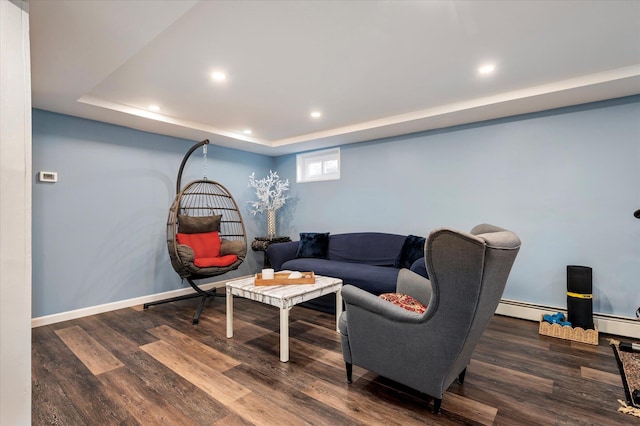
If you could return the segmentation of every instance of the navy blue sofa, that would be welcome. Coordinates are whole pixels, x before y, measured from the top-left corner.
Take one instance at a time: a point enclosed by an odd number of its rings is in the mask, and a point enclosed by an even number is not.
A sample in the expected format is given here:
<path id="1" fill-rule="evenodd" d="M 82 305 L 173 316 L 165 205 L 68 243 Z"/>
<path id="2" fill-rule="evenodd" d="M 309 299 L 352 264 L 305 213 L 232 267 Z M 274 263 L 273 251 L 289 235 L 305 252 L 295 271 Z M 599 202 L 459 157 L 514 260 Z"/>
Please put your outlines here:
<path id="1" fill-rule="evenodd" d="M 340 278 L 345 283 L 358 287 L 376 295 L 395 291 L 398 274 L 401 268 L 399 263 L 409 266 L 411 270 L 423 276 L 427 276 L 424 258 L 424 251 L 422 247 L 418 259 L 400 259 L 406 240 L 413 236 L 372 232 L 330 234 L 326 258 L 307 257 L 297 258 L 299 241 L 273 244 L 267 248 L 267 255 L 274 270 L 312 271 L 316 274 Z M 328 295 L 303 304 L 303 306 L 326 312 L 335 313 L 335 295 Z"/>

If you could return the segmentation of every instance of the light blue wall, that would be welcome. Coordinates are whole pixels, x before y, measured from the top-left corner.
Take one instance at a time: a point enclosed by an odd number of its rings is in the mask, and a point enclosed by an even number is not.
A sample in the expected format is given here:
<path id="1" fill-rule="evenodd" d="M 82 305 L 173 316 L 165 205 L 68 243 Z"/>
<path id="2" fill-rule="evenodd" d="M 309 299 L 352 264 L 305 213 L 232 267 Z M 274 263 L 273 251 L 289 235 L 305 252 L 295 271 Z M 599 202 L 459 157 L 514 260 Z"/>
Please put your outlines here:
<path id="1" fill-rule="evenodd" d="M 434 227 L 445 226 L 467 229 L 483 221 L 514 229 L 524 242 L 506 290 L 505 298 L 551 306 L 566 306 L 566 264 L 588 265 L 594 268 L 594 311 L 630 317 L 640 304 L 640 222 L 631 215 L 640 205 L 640 96 L 436 131 L 342 146 L 342 180 L 304 184 L 295 184 L 295 155 L 273 158 L 214 146 L 209 147 L 208 176 L 226 186 L 241 206 L 250 241 L 266 229 L 264 215 L 251 216 L 246 202 L 255 196 L 247 184 L 250 172 L 263 177 L 272 168 L 291 181 L 291 200 L 278 212 L 279 234 L 294 236 L 305 231 L 355 232 L 372 231 L 425 235 Z M 184 286 L 169 264 L 165 240 L 166 211 L 175 194 L 175 180 L 181 159 L 195 141 L 187 141 L 34 109 L 33 122 L 33 169 L 59 172 L 58 184 L 33 183 L 33 317 L 37 317 L 176 289 Z M 233 276 L 253 273 L 262 266 L 262 253 L 250 252 L 247 260 Z M 201 157 L 192 155 L 182 182 L 201 177 Z"/>
<path id="2" fill-rule="evenodd" d="M 281 157 L 276 160 L 278 174 L 291 180 L 293 199 L 278 213 L 287 223 L 281 230 L 292 235 L 305 231 L 331 232 L 376 231 L 426 235 L 433 227 L 447 226 L 468 230 L 477 223 L 488 222 L 514 230 L 520 235 L 523 245 L 504 294 L 504 298 L 551 306 L 566 307 L 566 264 L 584 265 L 593 267 L 594 311 L 632 317 L 640 304 L 640 220 L 633 218 L 633 212 L 640 207 L 640 96 L 610 101 L 359 144 L 341 146 L 342 180 L 301 184 L 295 184 L 295 155 Z"/>
<path id="3" fill-rule="evenodd" d="M 168 208 L 175 195 L 176 179 L 180 162 L 189 148 L 197 142 L 162 136 L 98 122 L 37 110 L 33 110 L 33 166 L 34 176 L 33 197 L 33 318 L 162 292 L 187 286 L 171 268 L 167 252 L 165 230 Z M 264 216 L 251 216 L 247 201 L 254 198 L 248 184 L 248 176 L 255 171 L 257 176 L 265 176 L 273 166 L 271 157 L 210 145 L 208 155 L 208 177 L 226 186 L 241 208 L 250 243 L 256 235 L 263 235 L 266 228 Z M 202 177 L 202 161 L 201 150 L 191 156 L 183 177 L 183 184 Z M 249 250 L 247 259 L 239 270 L 224 278 L 252 273 L 262 265 L 262 254 Z M 35 175 L 40 170 L 58 172 L 58 183 L 39 183 Z"/>

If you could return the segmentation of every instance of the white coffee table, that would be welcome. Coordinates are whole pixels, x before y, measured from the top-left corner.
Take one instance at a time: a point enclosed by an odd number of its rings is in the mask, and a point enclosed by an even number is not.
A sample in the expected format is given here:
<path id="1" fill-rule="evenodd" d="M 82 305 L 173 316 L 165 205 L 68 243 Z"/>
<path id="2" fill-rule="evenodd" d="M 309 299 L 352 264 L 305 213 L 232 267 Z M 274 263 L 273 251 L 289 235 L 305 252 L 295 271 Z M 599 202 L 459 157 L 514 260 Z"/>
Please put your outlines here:
<path id="1" fill-rule="evenodd" d="M 241 297 L 280 308 L 280 360 L 286 363 L 289 359 L 289 311 L 295 305 L 331 293 L 336 293 L 336 331 L 339 331 L 338 326 L 339 320 L 342 310 L 342 299 L 341 295 L 342 279 L 316 275 L 314 284 L 259 286 L 254 286 L 254 276 L 234 280 L 226 283 L 226 306 L 227 338 L 233 337 L 233 296 Z"/>

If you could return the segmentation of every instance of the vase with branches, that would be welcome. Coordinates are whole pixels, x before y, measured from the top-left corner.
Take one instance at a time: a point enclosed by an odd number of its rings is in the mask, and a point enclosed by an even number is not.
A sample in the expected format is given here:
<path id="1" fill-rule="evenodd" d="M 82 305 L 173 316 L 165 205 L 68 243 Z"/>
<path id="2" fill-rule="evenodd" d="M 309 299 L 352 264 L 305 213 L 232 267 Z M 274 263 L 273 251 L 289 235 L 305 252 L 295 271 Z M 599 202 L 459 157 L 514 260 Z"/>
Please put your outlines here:
<path id="1" fill-rule="evenodd" d="M 267 216 L 267 233 L 268 237 L 276 237 L 276 220 L 275 211 L 285 205 L 286 201 L 291 197 L 285 193 L 289 190 L 289 180 L 282 180 L 276 172 L 271 171 L 267 177 L 260 179 L 256 179 L 253 172 L 249 177 L 249 187 L 255 188 L 257 200 L 253 201 L 249 201 L 253 208 L 251 212 L 254 215 L 266 212 Z"/>

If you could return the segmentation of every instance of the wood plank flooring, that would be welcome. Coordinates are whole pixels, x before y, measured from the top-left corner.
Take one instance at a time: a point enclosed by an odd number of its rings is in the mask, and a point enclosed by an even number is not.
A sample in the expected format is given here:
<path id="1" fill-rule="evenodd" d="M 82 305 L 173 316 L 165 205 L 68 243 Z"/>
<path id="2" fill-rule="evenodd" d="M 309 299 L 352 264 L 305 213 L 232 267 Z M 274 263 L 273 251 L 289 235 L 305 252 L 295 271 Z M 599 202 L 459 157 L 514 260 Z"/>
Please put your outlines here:
<path id="1" fill-rule="evenodd" d="M 234 338 L 226 339 L 224 298 L 217 298 L 207 305 L 198 326 L 190 325 L 198 300 L 188 300 L 144 309 L 130 308 L 32 329 L 32 425 L 466 425 L 611 425 L 640 424 L 637 418 L 617 412 L 618 399 L 625 399 L 622 385 L 607 335 L 601 335 L 598 347 L 538 335 L 538 323 L 495 316 L 474 353 L 463 385 L 453 384 L 444 395 L 441 414 L 433 415 L 429 397 L 355 366 L 352 385 L 347 384 L 334 316 L 295 306 L 290 313 L 290 362 L 279 362 L 279 311 L 275 308 L 238 298 L 234 301 Z"/>

